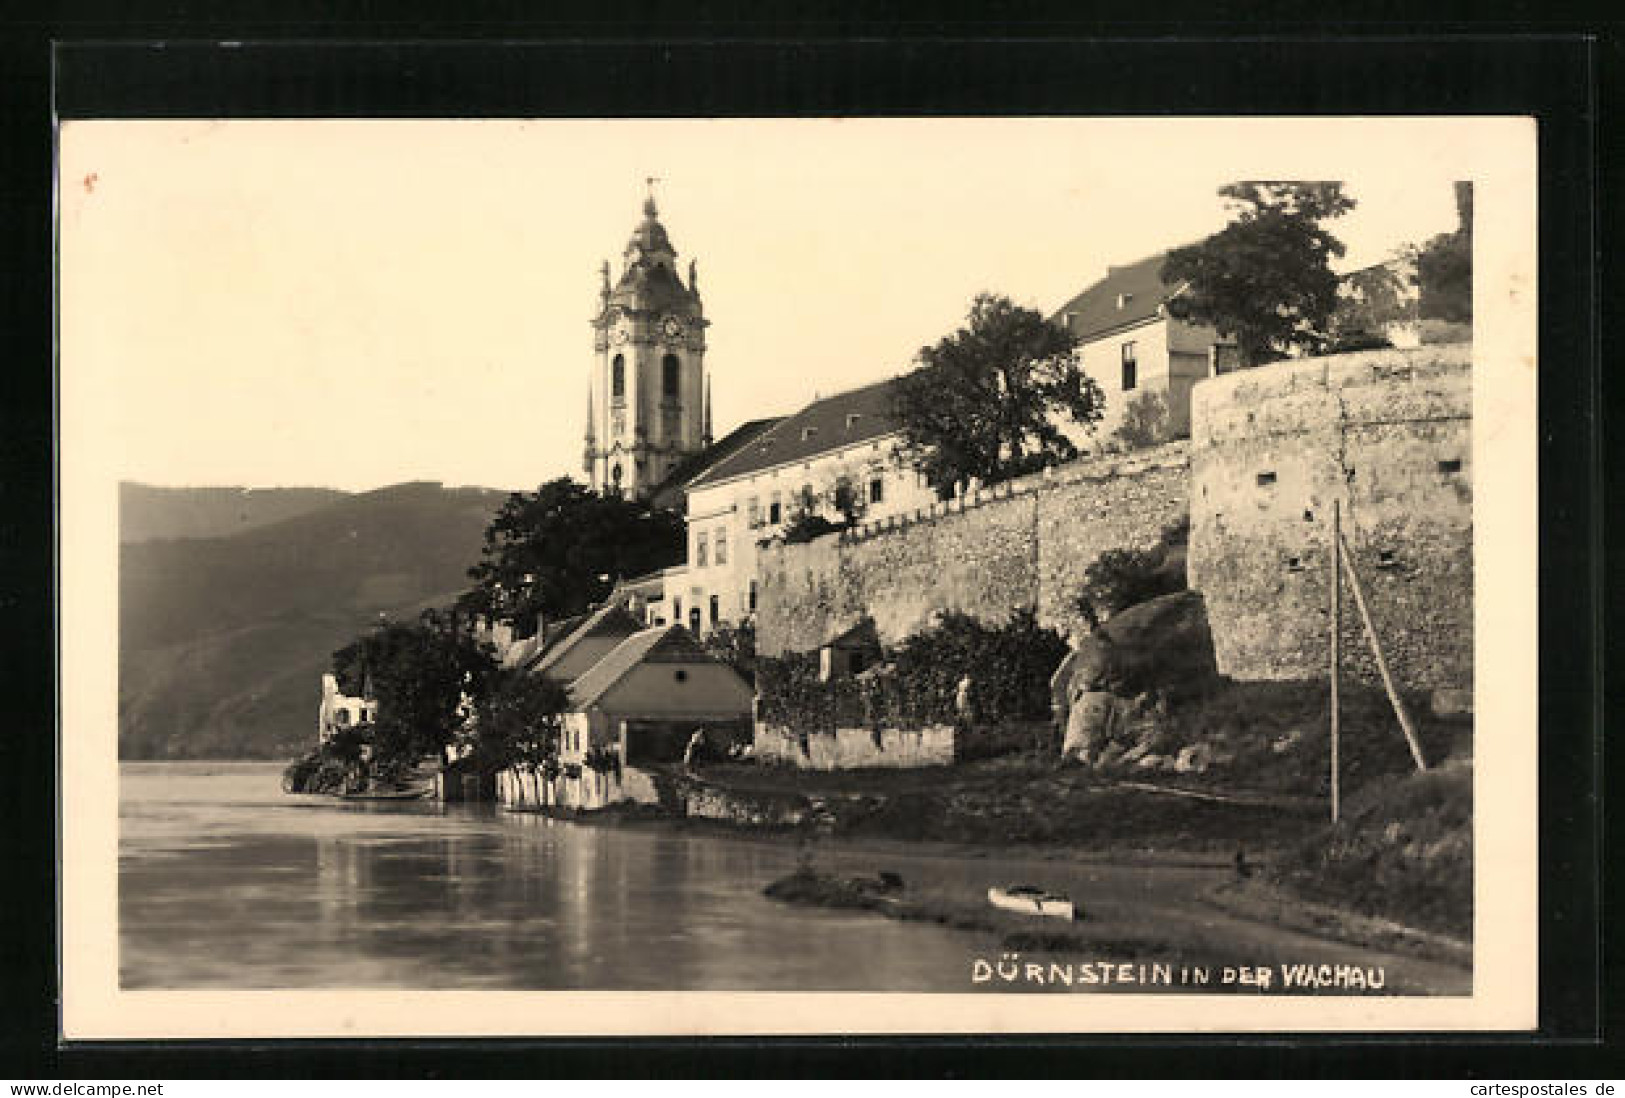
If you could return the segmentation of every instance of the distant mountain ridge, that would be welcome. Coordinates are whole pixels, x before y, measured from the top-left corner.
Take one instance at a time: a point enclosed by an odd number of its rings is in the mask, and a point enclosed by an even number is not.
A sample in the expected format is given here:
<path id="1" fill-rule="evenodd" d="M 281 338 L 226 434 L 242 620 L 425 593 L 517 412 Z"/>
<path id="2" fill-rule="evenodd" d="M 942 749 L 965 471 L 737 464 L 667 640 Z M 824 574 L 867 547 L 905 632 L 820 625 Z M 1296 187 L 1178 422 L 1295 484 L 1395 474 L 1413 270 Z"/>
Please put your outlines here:
<path id="1" fill-rule="evenodd" d="M 119 541 L 123 543 L 176 538 L 218 537 L 242 532 L 288 519 L 332 504 L 352 494 L 341 490 L 321 487 L 251 488 L 234 486 L 216 487 L 165 487 L 127 481 L 120 483 Z"/>
<path id="2" fill-rule="evenodd" d="M 333 651 L 381 618 L 409 619 L 426 607 L 446 605 L 468 586 L 467 570 L 478 558 L 485 529 L 509 492 L 482 488 L 446 488 L 435 482 L 414 482 L 362 493 L 335 493 L 336 498 L 273 521 L 249 521 L 247 528 L 213 538 L 157 535 L 137 541 L 120 536 L 119 742 L 121 758 L 287 758 L 312 743 L 319 679 Z M 296 510 L 312 497 L 277 502 Z M 143 518 L 148 533 L 165 524 Z"/>

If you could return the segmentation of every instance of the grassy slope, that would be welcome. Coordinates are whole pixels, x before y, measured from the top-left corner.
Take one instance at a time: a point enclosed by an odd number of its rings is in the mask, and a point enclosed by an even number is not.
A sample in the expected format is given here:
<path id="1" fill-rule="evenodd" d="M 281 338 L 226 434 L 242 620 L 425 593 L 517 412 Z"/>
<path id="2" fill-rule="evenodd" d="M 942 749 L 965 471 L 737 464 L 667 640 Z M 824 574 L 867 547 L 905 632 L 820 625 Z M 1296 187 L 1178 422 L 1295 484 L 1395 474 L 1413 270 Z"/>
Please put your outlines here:
<path id="1" fill-rule="evenodd" d="M 485 527 L 505 493 L 412 483 L 346 498 L 328 507 L 229 537 L 159 541 L 122 546 L 120 584 L 120 753 L 127 758 L 220 757 L 280 757 L 308 743 L 314 723 L 319 677 L 332 651 L 384 614 L 396 619 L 414 616 L 424 606 L 446 604 L 466 583 L 466 570 L 476 559 Z"/>

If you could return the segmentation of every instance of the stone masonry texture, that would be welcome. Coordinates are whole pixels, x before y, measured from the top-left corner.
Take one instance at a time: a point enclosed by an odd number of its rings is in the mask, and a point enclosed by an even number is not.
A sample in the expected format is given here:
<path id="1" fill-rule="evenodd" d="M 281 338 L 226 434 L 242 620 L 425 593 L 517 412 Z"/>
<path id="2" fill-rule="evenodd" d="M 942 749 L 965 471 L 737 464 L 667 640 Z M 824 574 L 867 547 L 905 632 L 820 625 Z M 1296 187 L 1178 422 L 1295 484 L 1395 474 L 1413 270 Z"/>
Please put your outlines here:
<path id="1" fill-rule="evenodd" d="M 761 554 L 757 649 L 767 655 L 814 650 L 868 613 L 884 643 L 895 643 L 927 626 L 936 611 L 959 610 L 993 625 L 1007 620 L 1017 608 L 1036 608 L 1041 624 L 1062 625 L 1077 618 L 1073 606 L 1087 567 L 1105 551 L 1116 548 L 1149 548 L 1157 544 L 1164 529 L 1188 514 L 1188 460 L 1186 444 L 1175 444 L 1126 456 L 1095 457 L 996 486 L 909 517 L 804 544 L 770 547 Z"/>
<path id="2" fill-rule="evenodd" d="M 1357 353 L 1269 366 L 1204 381 L 1194 392 L 1191 461 L 1191 532 L 1187 566 L 1190 584 L 1205 595 L 1220 673 L 1242 679 L 1321 678 L 1329 669 L 1331 504 L 1341 501 L 1343 529 L 1387 657 L 1401 687 L 1415 691 L 1472 688 L 1473 594 L 1471 447 L 1471 348 L 1459 344 Z M 1344 675 L 1379 682 L 1350 588 L 1344 581 L 1342 639 Z"/>

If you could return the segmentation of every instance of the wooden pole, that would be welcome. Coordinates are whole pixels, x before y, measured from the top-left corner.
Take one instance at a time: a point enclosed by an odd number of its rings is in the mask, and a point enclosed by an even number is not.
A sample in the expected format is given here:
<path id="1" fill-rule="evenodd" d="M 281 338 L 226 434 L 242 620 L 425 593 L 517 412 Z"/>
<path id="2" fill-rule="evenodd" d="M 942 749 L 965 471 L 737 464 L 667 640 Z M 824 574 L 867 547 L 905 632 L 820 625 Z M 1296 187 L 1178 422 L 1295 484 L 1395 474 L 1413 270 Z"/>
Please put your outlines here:
<path id="1" fill-rule="evenodd" d="M 1335 824 L 1339 820 L 1340 681 L 1341 585 L 1341 544 L 1340 501 L 1333 500 L 1330 590 L 1331 624 L 1330 651 L 1330 797 L 1331 821 Z"/>
<path id="2" fill-rule="evenodd" d="M 1341 541 L 1344 567 L 1350 581 L 1351 588 L 1387 694 L 1405 736 L 1417 769 L 1424 772 L 1427 768 L 1413 723 L 1396 688 L 1364 596 L 1363 589 L 1346 543 Z"/>

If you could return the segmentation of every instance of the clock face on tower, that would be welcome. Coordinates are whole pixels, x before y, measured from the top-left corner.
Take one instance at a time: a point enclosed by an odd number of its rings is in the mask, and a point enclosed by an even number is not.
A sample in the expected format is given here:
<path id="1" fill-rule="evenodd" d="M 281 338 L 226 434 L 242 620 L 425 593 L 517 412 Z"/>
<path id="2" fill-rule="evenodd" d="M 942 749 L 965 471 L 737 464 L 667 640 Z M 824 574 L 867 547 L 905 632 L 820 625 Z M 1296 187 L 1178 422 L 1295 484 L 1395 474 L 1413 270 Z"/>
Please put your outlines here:
<path id="1" fill-rule="evenodd" d="M 662 325 L 662 329 L 667 338 L 675 340 L 682 335 L 684 328 L 681 320 L 674 315 L 666 315 Z"/>

